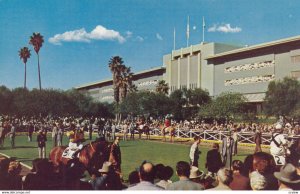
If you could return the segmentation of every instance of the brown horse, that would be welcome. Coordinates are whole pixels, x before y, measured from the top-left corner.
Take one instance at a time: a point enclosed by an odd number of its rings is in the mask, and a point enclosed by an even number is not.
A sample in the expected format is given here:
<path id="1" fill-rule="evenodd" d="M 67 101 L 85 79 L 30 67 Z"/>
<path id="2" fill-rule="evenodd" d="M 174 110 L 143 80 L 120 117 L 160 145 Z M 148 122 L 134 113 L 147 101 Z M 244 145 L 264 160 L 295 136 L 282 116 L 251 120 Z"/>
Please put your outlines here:
<path id="1" fill-rule="evenodd" d="M 85 168 L 89 173 L 89 174 L 93 174 L 93 173 L 98 171 L 102 166 L 104 162 L 109 160 L 110 146 L 109 142 L 103 141 L 95 141 L 87 144 L 83 147 L 79 153 L 78 160 Z M 62 157 L 63 152 L 66 148 L 66 146 L 57 146 L 59 147 L 54 147 L 50 152 L 49 158 L 55 166 L 60 168 L 67 165 L 68 163 L 71 159 L 66 158 Z"/>
<path id="2" fill-rule="evenodd" d="M 6 136 L 9 132 L 9 124 L 5 122 L 2 127 L 1 125 L 0 128 L 0 147 L 1 149 L 4 145 L 4 141 Z"/>
<path id="3" fill-rule="evenodd" d="M 163 137 L 162 136 L 162 141 L 166 141 L 166 134 L 169 133 L 170 137 L 170 142 L 174 142 L 175 133 L 176 129 L 174 126 L 165 127 L 164 124 L 162 124 L 158 127 L 161 129 L 161 133 Z"/>

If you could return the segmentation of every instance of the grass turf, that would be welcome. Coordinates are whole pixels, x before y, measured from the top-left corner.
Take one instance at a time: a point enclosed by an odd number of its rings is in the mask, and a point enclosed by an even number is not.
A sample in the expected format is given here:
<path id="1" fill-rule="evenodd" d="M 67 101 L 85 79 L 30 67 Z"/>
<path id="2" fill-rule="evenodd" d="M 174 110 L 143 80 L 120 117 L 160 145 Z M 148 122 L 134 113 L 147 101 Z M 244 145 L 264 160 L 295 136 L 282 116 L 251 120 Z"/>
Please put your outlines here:
<path id="1" fill-rule="evenodd" d="M 177 180 L 175 173 L 175 166 L 178 161 L 185 161 L 189 162 L 189 152 L 190 144 L 186 143 L 182 144 L 170 143 L 164 143 L 160 141 L 134 140 L 136 141 L 121 141 L 120 144 L 122 156 L 122 164 L 121 166 L 124 180 L 127 180 L 129 173 L 139 167 L 141 163 L 145 160 L 153 162 L 155 164 L 161 163 L 172 167 L 174 171 L 174 174 L 172 178 L 173 181 Z M 27 137 L 28 136 L 22 135 L 16 137 L 16 148 L 11 150 L 9 138 L 6 138 L 4 148 L 0 149 L 0 153 L 3 153 L 15 158 L 20 161 L 31 166 L 32 160 L 38 157 L 38 152 L 36 138 L 34 134 L 32 142 L 28 142 Z M 199 169 L 205 171 L 206 152 L 212 148 L 202 145 L 200 146 L 201 153 L 199 161 Z M 238 159 L 243 161 L 247 154 L 253 153 L 253 151 L 245 150 L 240 150 L 237 156 L 233 156 L 233 160 Z M 52 147 L 52 142 L 51 137 L 48 133 L 48 140 L 46 146 L 46 155 L 48 155 Z M 68 145 L 68 140 L 66 136 L 64 136 L 64 145 Z"/>

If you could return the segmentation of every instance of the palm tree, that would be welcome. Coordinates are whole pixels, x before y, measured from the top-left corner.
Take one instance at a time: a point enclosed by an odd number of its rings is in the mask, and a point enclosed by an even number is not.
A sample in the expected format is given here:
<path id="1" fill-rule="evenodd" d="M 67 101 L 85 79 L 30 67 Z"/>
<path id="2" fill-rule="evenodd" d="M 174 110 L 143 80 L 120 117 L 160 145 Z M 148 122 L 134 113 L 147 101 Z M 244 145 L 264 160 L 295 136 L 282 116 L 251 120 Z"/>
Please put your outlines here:
<path id="1" fill-rule="evenodd" d="M 35 52 L 37 53 L 38 59 L 38 66 L 39 82 L 39 88 L 41 91 L 41 80 L 40 71 L 39 56 L 39 51 L 42 46 L 42 45 L 44 41 L 43 36 L 39 33 L 33 33 L 33 34 L 30 38 L 29 44 L 31 44 L 34 48 Z"/>
<path id="2" fill-rule="evenodd" d="M 127 96 L 127 92 L 129 91 L 131 92 L 135 90 L 136 90 L 136 88 L 132 81 L 133 77 L 133 73 L 131 72 L 131 68 L 126 66 L 121 68 L 121 74 L 118 78 L 117 84 L 119 88 L 119 98 L 121 103 L 125 98 Z"/>
<path id="3" fill-rule="evenodd" d="M 121 57 L 117 56 L 113 56 L 109 61 L 109 67 L 112 73 L 113 77 L 113 85 L 114 95 L 114 99 L 116 103 L 119 103 L 119 91 L 118 80 L 121 74 L 122 69 L 126 68 L 125 67 L 124 63 Z"/>
<path id="4" fill-rule="evenodd" d="M 168 94 L 169 88 L 168 84 L 164 81 L 166 80 L 160 80 L 156 86 L 156 92 L 166 94 Z"/>
<path id="5" fill-rule="evenodd" d="M 24 90 L 26 87 L 26 71 L 27 73 L 26 68 L 27 59 L 30 58 L 31 54 L 29 49 L 27 48 L 29 47 L 24 47 L 20 49 L 19 53 L 20 59 L 22 59 L 25 66 L 25 70 L 24 81 Z"/>

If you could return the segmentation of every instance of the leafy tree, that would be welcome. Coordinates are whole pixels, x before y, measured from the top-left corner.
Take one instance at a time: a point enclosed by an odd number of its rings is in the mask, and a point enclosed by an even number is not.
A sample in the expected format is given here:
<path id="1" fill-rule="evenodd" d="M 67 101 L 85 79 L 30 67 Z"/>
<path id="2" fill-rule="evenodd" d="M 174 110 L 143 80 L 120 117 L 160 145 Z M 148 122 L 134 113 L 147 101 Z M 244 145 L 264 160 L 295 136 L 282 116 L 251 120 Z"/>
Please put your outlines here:
<path id="1" fill-rule="evenodd" d="M 221 94 L 214 99 L 209 103 L 200 108 L 199 114 L 201 117 L 222 118 L 228 119 L 233 118 L 239 115 L 244 112 L 243 106 L 244 108 L 246 100 L 245 98 L 242 94 L 238 93 L 237 93 L 226 92 Z"/>
<path id="2" fill-rule="evenodd" d="M 165 94 L 166 95 L 168 94 L 169 88 L 168 84 L 164 81 L 166 80 L 159 80 L 156 86 L 156 92 Z"/>
<path id="3" fill-rule="evenodd" d="M 182 110 L 183 106 L 187 103 L 186 98 L 184 98 L 184 92 L 181 90 L 175 90 L 170 94 L 171 108 L 171 113 L 173 114 L 174 118 L 174 119 L 179 120 L 183 119 L 183 115 Z"/>
<path id="4" fill-rule="evenodd" d="M 22 58 L 22 60 L 24 64 L 25 69 L 24 80 L 24 88 L 26 88 L 26 73 L 27 75 L 26 67 L 27 59 L 30 58 L 31 54 L 30 53 L 30 49 L 29 51 L 28 47 L 24 47 L 20 49 L 19 54 L 21 60 Z"/>
<path id="5" fill-rule="evenodd" d="M 38 58 L 38 66 L 39 82 L 39 88 L 41 91 L 41 81 L 40 70 L 39 55 L 39 51 L 42 46 L 44 41 L 43 36 L 39 33 L 33 33 L 33 34 L 30 38 L 29 44 L 31 44 L 33 46 Z"/>
<path id="6" fill-rule="evenodd" d="M 284 117 L 293 115 L 296 116 L 298 111 L 298 107 L 300 107 L 298 104 L 300 95 L 300 82 L 293 78 L 285 77 L 283 80 L 273 81 L 269 83 L 265 98 L 264 109 L 267 115 L 274 115 L 278 116 L 280 115 L 284 116 Z"/>
<path id="7" fill-rule="evenodd" d="M 0 86 L 0 100 L 1 104 L 0 109 L 0 114 L 3 113 L 1 114 L 6 114 L 10 112 L 11 111 L 10 108 L 12 101 L 12 94 L 10 90 L 6 87 L 4 86 Z"/>

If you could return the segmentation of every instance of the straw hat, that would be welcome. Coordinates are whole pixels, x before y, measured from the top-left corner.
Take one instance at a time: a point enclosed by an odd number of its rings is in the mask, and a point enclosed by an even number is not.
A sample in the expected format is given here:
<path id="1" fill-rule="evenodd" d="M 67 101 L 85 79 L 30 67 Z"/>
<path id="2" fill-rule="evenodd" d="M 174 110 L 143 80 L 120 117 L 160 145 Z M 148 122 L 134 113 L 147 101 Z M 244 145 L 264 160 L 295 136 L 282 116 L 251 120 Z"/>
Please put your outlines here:
<path id="1" fill-rule="evenodd" d="M 288 163 L 287 164 L 281 167 L 280 172 L 274 172 L 274 176 L 279 180 L 283 182 L 293 184 L 300 183 L 300 177 L 297 173 L 297 171 L 295 167 L 292 164 Z"/>
<path id="2" fill-rule="evenodd" d="M 199 169 L 197 167 L 193 166 L 192 166 L 190 172 L 190 174 L 189 178 L 192 179 L 198 178 L 202 177 L 204 173 L 202 172 L 204 171 L 199 171 Z"/>
<path id="3" fill-rule="evenodd" d="M 109 172 L 111 164 L 111 162 L 104 162 L 102 168 L 98 170 L 98 171 L 102 173 L 106 173 Z"/>

